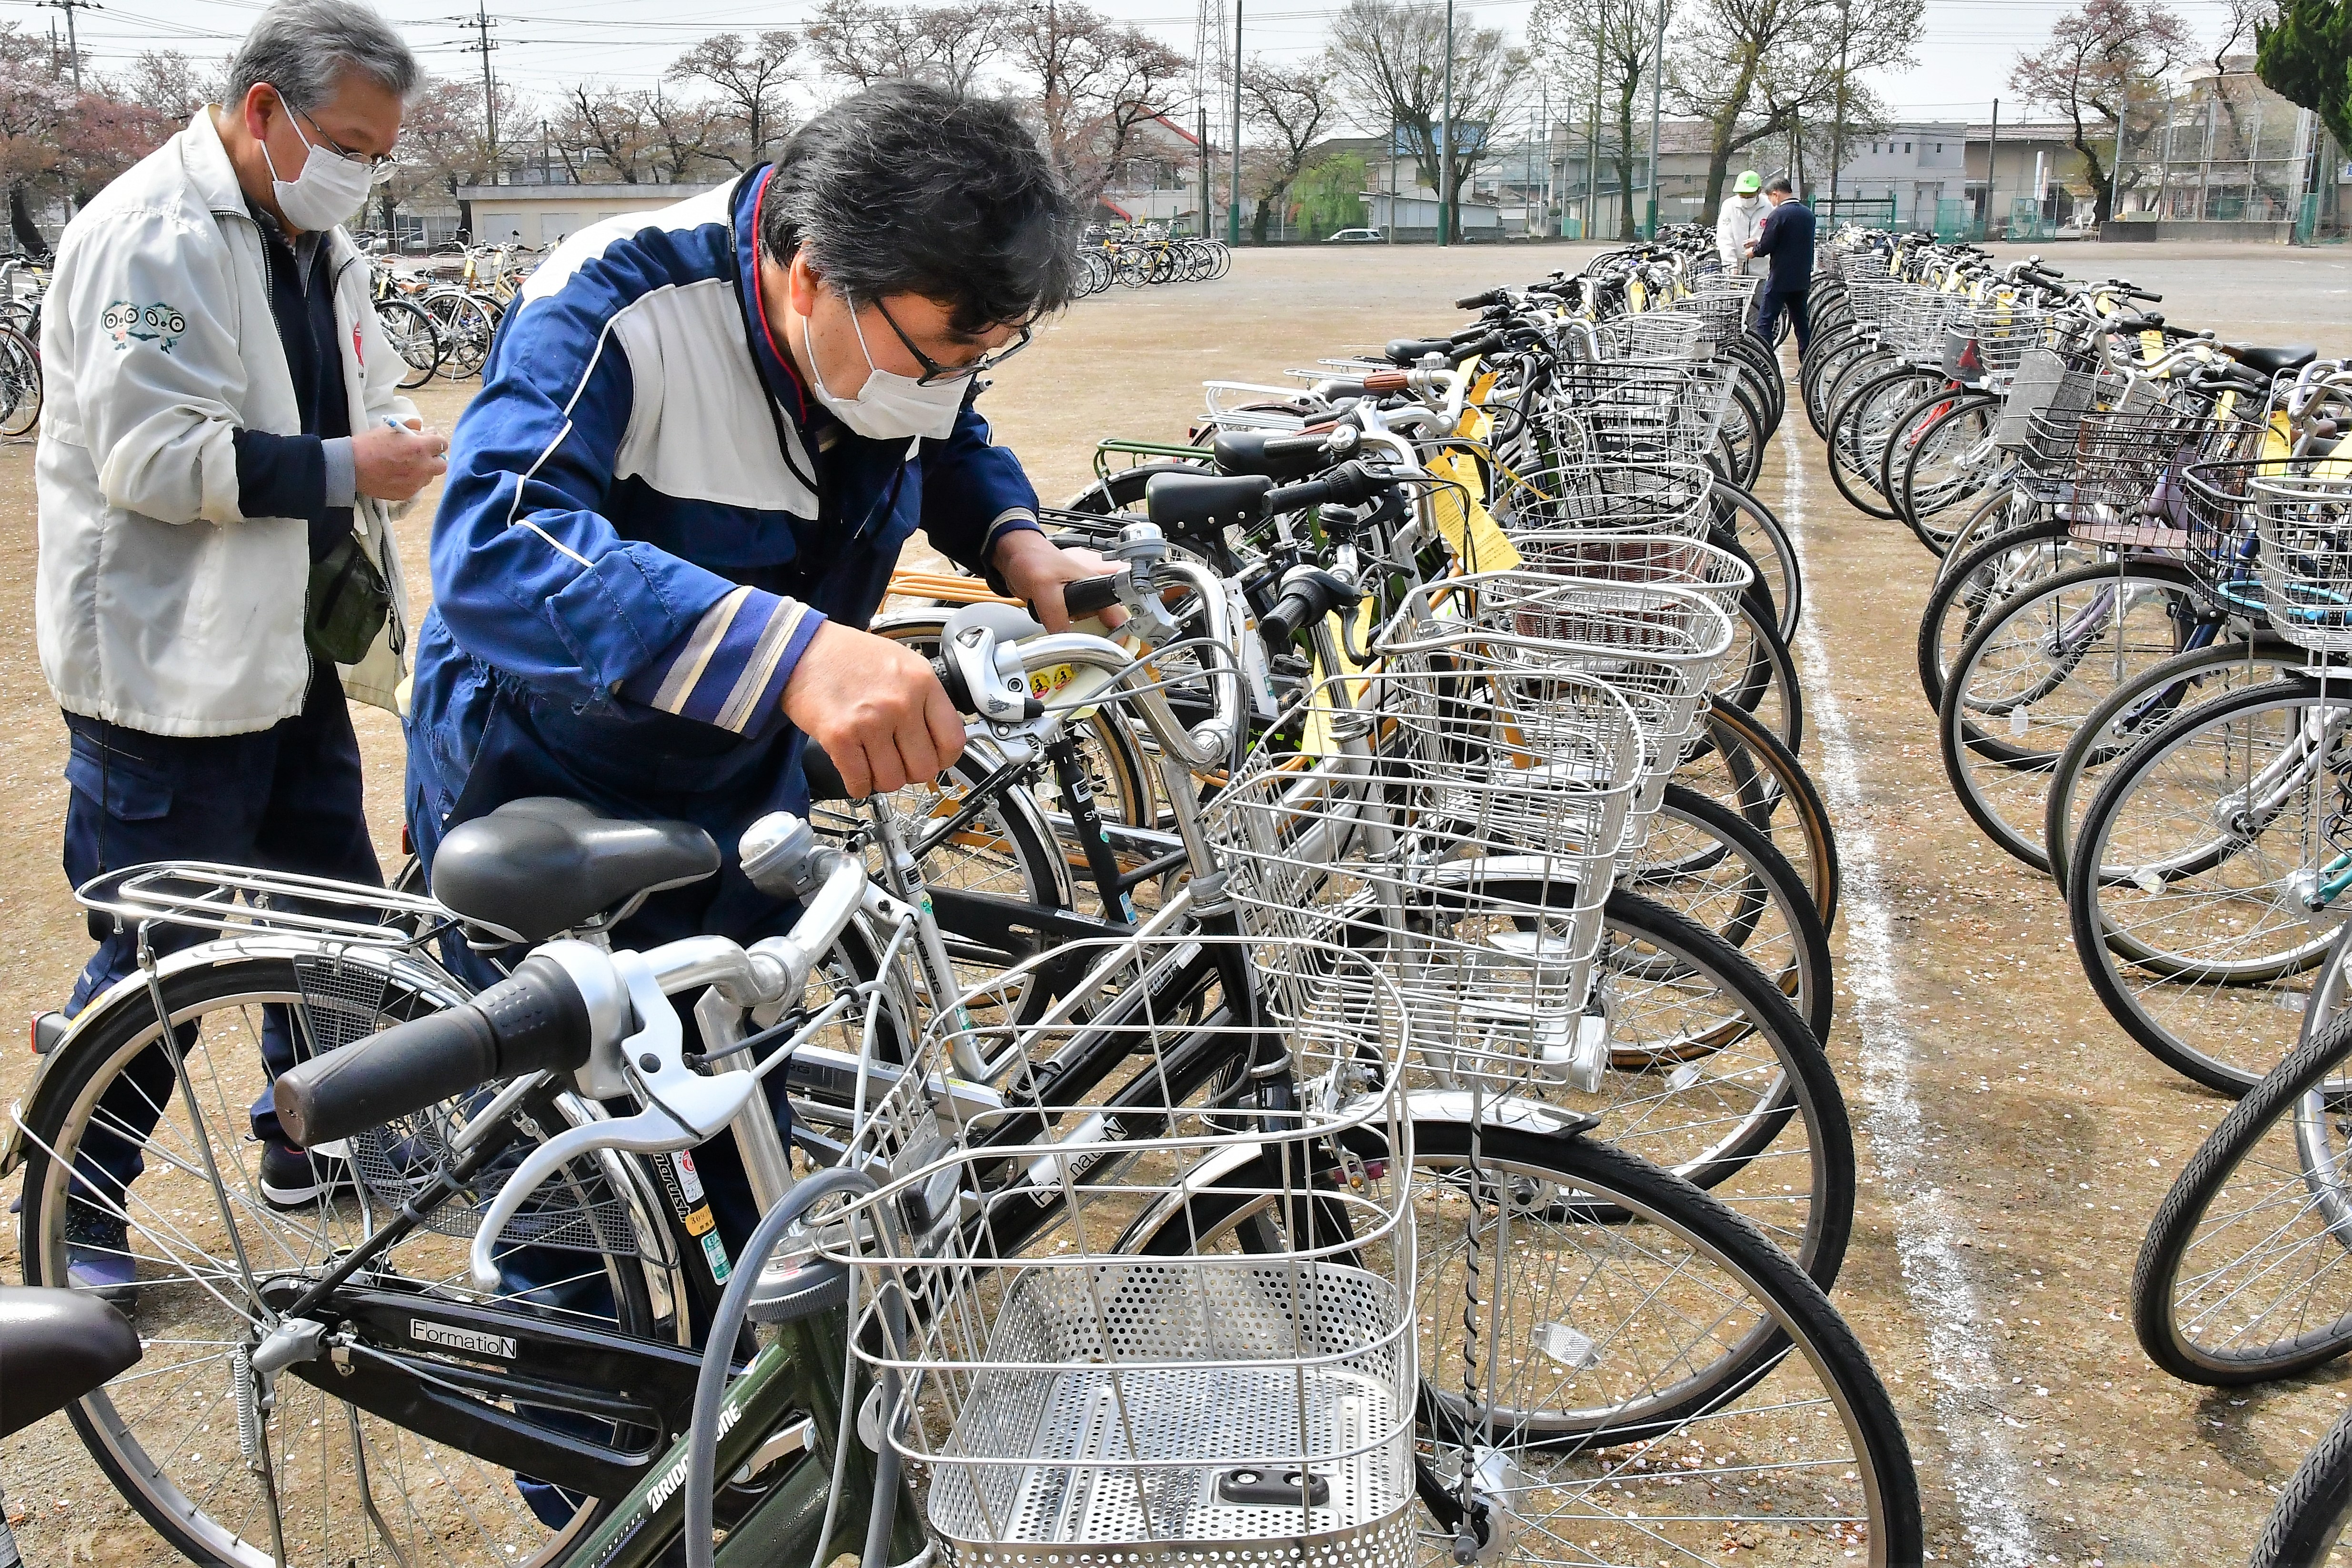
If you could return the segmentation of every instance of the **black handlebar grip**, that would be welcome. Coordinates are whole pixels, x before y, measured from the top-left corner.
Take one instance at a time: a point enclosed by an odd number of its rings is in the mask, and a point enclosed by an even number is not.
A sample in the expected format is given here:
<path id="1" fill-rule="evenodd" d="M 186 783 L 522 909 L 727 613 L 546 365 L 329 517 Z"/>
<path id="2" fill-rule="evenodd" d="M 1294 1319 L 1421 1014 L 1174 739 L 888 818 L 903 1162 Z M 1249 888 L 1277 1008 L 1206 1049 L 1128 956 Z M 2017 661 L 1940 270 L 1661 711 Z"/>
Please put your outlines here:
<path id="1" fill-rule="evenodd" d="M 977 711 L 971 695 L 959 672 L 950 661 L 943 657 L 931 660 L 932 671 L 959 715 L 971 715 Z"/>
<path id="2" fill-rule="evenodd" d="M 1119 602 L 1121 573 L 1114 573 L 1068 583 L 1064 586 L 1065 607 L 1067 614 L 1074 619 L 1097 613 Z"/>
<path id="3" fill-rule="evenodd" d="M 1457 368 L 1471 359 L 1486 355 L 1504 347 L 1506 340 L 1500 332 L 1489 332 L 1476 340 L 1464 344 L 1448 356 L 1451 364 Z"/>
<path id="4" fill-rule="evenodd" d="M 315 1147 L 406 1115 L 488 1082 L 541 1070 L 572 1071 L 586 1062 L 593 1042 L 588 1007 L 567 971 L 550 958 L 534 956 L 466 1004 L 394 1026 L 342 1049 L 302 1061 L 277 1080 L 275 1100 L 278 1119 L 297 1146 Z"/>
<path id="5" fill-rule="evenodd" d="M 1504 303 L 1508 297 L 1505 289 L 1497 287 L 1472 296 L 1457 299 L 1454 303 L 1456 309 L 1480 309 L 1491 305 Z"/>
<path id="6" fill-rule="evenodd" d="M 1260 636 L 1269 653 L 1277 655 L 1287 652 L 1298 631 L 1316 612 L 1319 606 L 1319 596 L 1310 591 L 1293 589 L 1281 595 L 1275 606 L 1258 620 Z"/>

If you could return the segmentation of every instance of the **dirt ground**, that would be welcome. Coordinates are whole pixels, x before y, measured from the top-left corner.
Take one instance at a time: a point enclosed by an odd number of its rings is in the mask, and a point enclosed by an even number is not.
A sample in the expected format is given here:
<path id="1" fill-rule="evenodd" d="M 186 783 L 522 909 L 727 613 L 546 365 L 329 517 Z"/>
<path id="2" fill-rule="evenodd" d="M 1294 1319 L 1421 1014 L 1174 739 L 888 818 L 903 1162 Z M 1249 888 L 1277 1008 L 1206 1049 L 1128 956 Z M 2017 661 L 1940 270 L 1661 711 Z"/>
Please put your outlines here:
<path id="1" fill-rule="evenodd" d="M 2176 1171 L 2227 1107 L 2131 1045 L 2089 997 L 2050 884 L 1983 842 L 1950 796 L 1912 669 L 1913 640 L 1932 564 L 1906 531 L 1857 515 L 1837 498 L 1811 432 L 1792 414 L 1767 466 L 1759 495 L 1800 533 L 1806 559 L 1809 619 L 1799 650 L 1814 718 L 1806 758 L 1829 793 L 1846 861 L 1839 1024 L 1832 1042 L 1860 1136 L 1864 1197 L 1837 1295 L 1895 1393 L 1919 1466 L 1936 1560 L 1998 1563 L 2224 1563 L 2243 1559 L 2284 1478 L 2352 1396 L 2352 1366 L 2229 1396 L 2178 1385 L 2146 1364 L 2126 1322 L 2129 1274 L 2145 1225 Z M 1172 437 L 1201 410 L 1204 377 L 1269 381 L 1325 353 L 1457 324 L 1452 297 L 1581 261 L 1583 247 L 1244 251 L 1227 279 L 1104 296 L 1076 307 L 1004 370 L 983 406 L 1052 501 L 1082 486 L 1098 436 Z M 33 446 L 0 444 L 0 1015 L 19 1020 L 62 999 L 89 945 L 58 862 L 66 737 L 33 646 Z M 2126 275 L 2164 293 L 2173 320 L 2259 341 L 2302 340 L 2352 353 L 2352 255 L 2263 247 L 2049 246 L 2047 258 L 2075 276 Z M 163 1562 L 164 1549 L 108 1490 L 60 1418 L 0 1443 L 0 1480 L 28 1563 Z M 402 737 L 389 716 L 357 709 L 380 851 L 396 855 Z M 432 494 L 404 526 L 404 555 L 421 596 Z M 21 1097 L 34 1062 L 20 1043 L 0 1055 L 0 1103 Z M 436 382 L 418 400 L 431 421 L 452 423 L 470 391 Z M 0 1242 L 0 1278 L 18 1278 L 13 1224 Z"/>

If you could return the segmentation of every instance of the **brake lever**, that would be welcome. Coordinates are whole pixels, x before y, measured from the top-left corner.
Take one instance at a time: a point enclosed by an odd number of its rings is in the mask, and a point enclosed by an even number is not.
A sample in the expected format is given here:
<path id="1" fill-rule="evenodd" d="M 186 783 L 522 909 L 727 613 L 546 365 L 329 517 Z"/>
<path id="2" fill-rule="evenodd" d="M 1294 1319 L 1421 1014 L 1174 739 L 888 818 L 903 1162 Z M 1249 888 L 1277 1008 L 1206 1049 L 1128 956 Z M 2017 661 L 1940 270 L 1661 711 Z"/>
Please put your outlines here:
<path id="1" fill-rule="evenodd" d="M 495 1250 L 499 1237 L 535 1190 L 571 1160 L 592 1150 L 607 1148 L 642 1154 L 665 1154 L 690 1148 L 716 1135 L 742 1110 L 761 1083 L 759 1074 L 733 1072 L 707 1077 L 694 1072 L 684 1064 L 681 1025 L 654 971 L 637 953 L 615 952 L 609 956 L 625 983 L 640 1029 L 621 1044 L 620 1057 L 649 1106 L 630 1116 L 567 1129 L 535 1147 L 513 1171 L 482 1218 L 469 1250 L 468 1268 L 474 1286 L 486 1292 L 497 1292 L 502 1284 Z"/>

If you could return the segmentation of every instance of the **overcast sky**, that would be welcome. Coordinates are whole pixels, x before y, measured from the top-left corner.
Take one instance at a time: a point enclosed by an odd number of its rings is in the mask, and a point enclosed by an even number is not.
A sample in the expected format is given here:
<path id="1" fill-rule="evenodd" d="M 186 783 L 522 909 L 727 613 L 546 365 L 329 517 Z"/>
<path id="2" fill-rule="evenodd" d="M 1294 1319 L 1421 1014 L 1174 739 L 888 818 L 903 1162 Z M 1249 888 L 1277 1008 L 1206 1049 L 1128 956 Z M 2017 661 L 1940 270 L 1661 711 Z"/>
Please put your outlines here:
<path id="1" fill-rule="evenodd" d="M 632 87 L 652 87 L 669 60 L 703 34 L 794 25 L 811 14 L 815 0 L 681 0 L 659 8 L 643 0 L 492 0 L 493 68 L 504 78 L 534 92 L 562 91 L 584 76 Z M 1877 81 L 1895 110 L 1911 118 L 1982 120 L 2005 89 L 2010 66 L 2021 47 L 2037 46 L 2073 0 L 1927 0 L 1925 30 L 1916 50 L 1920 65 Z M 177 49 L 197 57 L 225 55 L 262 7 L 262 0 L 108 0 L 75 14 L 86 60 L 100 70 L 121 68 L 145 48 Z M 1322 47 L 1339 0 L 1244 0 L 1244 48 L 1275 59 L 1301 60 Z M 436 73 L 478 72 L 480 61 L 465 48 L 475 34 L 457 26 L 465 0 L 390 0 L 382 5 Z M 1108 14 L 1147 26 L 1189 54 L 1197 19 L 1182 0 L 1090 0 Z M 1519 37 L 1534 0 L 1464 1 L 1463 11 Z M 30 0 L 0 0 L 0 18 L 37 33 L 63 21 L 58 12 Z M 2217 31 L 2225 8 L 2218 0 L 2169 0 L 2200 38 Z M 2003 104 L 2004 120 L 2020 112 L 2013 101 Z"/>

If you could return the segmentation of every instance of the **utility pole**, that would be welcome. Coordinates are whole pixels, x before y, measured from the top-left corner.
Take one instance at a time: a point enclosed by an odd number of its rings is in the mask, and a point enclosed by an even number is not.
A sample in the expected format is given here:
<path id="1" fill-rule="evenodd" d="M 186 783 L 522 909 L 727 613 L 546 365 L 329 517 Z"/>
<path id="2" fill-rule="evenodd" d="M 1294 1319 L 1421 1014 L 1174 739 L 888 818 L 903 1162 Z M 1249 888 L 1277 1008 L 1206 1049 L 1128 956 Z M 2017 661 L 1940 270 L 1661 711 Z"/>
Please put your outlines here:
<path id="1" fill-rule="evenodd" d="M 1200 189 L 1199 230 L 1202 238 L 1207 238 L 1211 232 L 1211 155 L 1209 144 L 1209 123 L 1207 100 L 1203 96 L 1197 105 L 1198 119 L 1199 166 Z"/>
<path id="2" fill-rule="evenodd" d="M 1996 189 L 2000 100 L 1997 97 L 1992 102 L 1991 119 L 1988 150 L 1988 165 L 1984 196 L 1984 216 L 1979 239 L 1990 239 L 1992 220 L 1997 211 L 1995 193 Z"/>
<path id="3" fill-rule="evenodd" d="M 69 63 L 76 96 L 79 96 L 83 90 L 81 66 L 74 13 L 79 9 L 100 9 L 97 0 L 37 0 L 37 4 L 64 11 L 66 21 Z"/>
<path id="4" fill-rule="evenodd" d="M 458 21 L 458 27 L 478 33 L 476 42 L 462 47 L 466 52 L 478 52 L 481 58 L 489 183 L 499 183 L 499 165 L 494 87 L 488 52 L 497 47 L 489 30 L 498 24 L 487 16 L 487 0 L 478 0 L 477 18 Z"/>
<path id="5" fill-rule="evenodd" d="M 1598 153 L 1603 84 L 1603 61 L 1597 51 L 1592 106 L 1588 127 L 1588 155 L 1584 170 L 1583 196 L 1580 219 L 1580 239 L 1591 239 L 1598 227 Z"/>
<path id="6" fill-rule="evenodd" d="M 1238 246 L 1240 237 L 1242 190 L 1241 168 L 1242 113 L 1243 0 L 1234 0 L 1234 80 L 1232 127 L 1231 181 L 1228 225 L 1228 245 Z"/>
<path id="7" fill-rule="evenodd" d="M 1444 60 L 1442 118 L 1439 141 L 1440 181 L 1437 243 L 1441 246 L 1450 245 L 1454 204 L 1457 194 L 1453 189 L 1454 99 L 1453 90 L 1454 0 L 1447 0 L 1444 30 Z"/>
<path id="8" fill-rule="evenodd" d="M 1840 11 L 1840 38 L 1835 93 L 1829 215 L 1832 224 L 1836 221 L 1836 209 L 1839 197 L 1847 101 L 1847 67 L 1850 18 L 1849 7 L 1842 2 Z"/>
<path id="9" fill-rule="evenodd" d="M 1392 246 L 1396 242 L 1398 194 L 1398 166 L 1400 156 L 1397 121 L 1392 112 L 1389 131 L 1388 166 L 1391 204 L 1383 231 L 1383 243 Z"/>
<path id="10" fill-rule="evenodd" d="M 1652 121 L 1650 138 L 1646 237 L 1654 239 L 1657 232 L 1659 202 L 1659 143 L 1661 129 L 1661 103 L 1664 34 L 1666 17 L 1666 0 L 1658 0 L 1653 60 Z"/>

